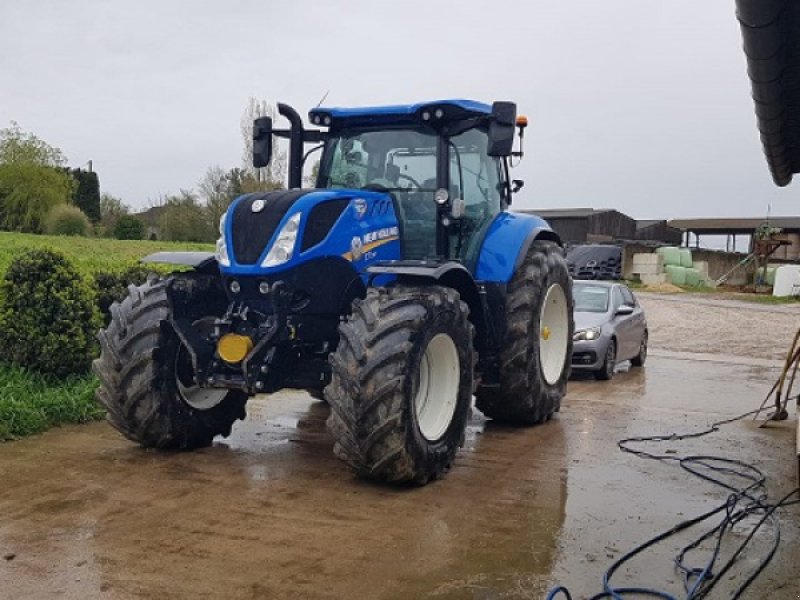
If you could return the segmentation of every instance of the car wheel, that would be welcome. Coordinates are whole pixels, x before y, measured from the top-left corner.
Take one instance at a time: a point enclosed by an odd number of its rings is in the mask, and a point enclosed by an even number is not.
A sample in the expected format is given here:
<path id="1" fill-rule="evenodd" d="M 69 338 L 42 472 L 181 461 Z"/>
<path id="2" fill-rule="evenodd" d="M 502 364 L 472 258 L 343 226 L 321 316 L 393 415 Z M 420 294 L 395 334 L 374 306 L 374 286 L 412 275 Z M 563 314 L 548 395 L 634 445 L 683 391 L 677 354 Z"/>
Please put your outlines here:
<path id="1" fill-rule="evenodd" d="M 616 343 L 614 339 L 611 339 L 608 346 L 603 364 L 594 374 L 597 380 L 609 380 L 613 377 L 616 364 Z"/>

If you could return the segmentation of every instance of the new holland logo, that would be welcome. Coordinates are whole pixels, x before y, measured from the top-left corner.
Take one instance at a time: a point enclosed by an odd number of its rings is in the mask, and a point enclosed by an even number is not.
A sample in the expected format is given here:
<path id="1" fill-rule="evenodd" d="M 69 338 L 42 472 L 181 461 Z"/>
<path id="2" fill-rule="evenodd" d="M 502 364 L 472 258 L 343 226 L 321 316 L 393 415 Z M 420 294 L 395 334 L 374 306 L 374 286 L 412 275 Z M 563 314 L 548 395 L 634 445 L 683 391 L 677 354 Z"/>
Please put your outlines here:
<path id="1" fill-rule="evenodd" d="M 391 227 L 383 228 L 363 234 L 362 236 L 356 236 L 351 239 L 351 250 L 342 256 L 348 260 L 359 260 L 367 253 L 389 242 L 399 239 L 399 229 L 396 225 Z"/>
<path id="2" fill-rule="evenodd" d="M 353 208 L 356 218 L 360 220 L 364 217 L 367 211 L 368 207 L 367 201 L 362 198 L 356 198 L 353 202 Z"/>
<path id="3" fill-rule="evenodd" d="M 262 199 L 257 199 L 252 203 L 251 207 L 251 211 L 254 213 L 258 213 L 262 211 L 264 209 L 265 205 L 265 201 Z"/>

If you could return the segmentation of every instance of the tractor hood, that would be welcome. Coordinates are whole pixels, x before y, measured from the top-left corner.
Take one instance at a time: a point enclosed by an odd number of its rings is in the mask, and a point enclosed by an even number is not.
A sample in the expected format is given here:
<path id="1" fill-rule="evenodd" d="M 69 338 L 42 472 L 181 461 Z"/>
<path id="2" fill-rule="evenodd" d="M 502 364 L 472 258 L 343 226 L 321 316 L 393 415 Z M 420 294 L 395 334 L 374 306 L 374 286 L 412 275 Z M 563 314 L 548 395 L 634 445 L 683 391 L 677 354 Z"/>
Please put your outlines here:
<path id="1" fill-rule="evenodd" d="M 398 241 L 378 254 L 383 259 L 399 259 L 399 234 L 398 223 L 392 199 L 388 193 L 353 189 L 294 189 L 244 195 L 234 200 L 225 217 L 223 237 L 218 244 L 224 251 L 224 259 L 219 260 L 222 272 L 241 275 L 259 275 L 286 269 L 315 258 L 337 256 L 354 263 L 361 263 L 362 253 L 352 252 L 376 241 Z M 383 256 L 389 249 L 391 255 Z M 358 271 L 361 265 L 354 264 Z"/>
<path id="2" fill-rule="evenodd" d="M 314 189 L 306 190 L 299 189 L 250 194 L 241 197 L 235 201 L 229 210 L 228 217 L 232 234 L 228 239 L 228 243 L 233 253 L 233 259 L 238 263 L 244 265 L 256 264 L 267 244 L 271 240 L 283 218 L 296 202 L 303 197 L 315 193 Z"/>

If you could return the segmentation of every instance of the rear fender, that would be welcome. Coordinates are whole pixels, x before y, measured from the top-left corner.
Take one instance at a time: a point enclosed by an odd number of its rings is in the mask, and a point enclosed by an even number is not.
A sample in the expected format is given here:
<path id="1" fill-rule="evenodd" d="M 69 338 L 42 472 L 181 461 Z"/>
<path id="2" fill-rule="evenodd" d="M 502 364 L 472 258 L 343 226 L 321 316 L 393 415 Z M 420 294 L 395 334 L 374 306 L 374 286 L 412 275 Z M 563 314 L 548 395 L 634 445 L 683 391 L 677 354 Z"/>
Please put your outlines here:
<path id="1" fill-rule="evenodd" d="M 478 261 L 476 272 L 476 279 L 481 282 L 501 283 L 508 284 L 518 267 L 524 259 L 531 245 L 537 240 L 549 240 L 561 245 L 561 240 L 546 221 L 537 216 L 517 213 L 505 212 L 499 214 L 490 227 L 484 239 Z"/>

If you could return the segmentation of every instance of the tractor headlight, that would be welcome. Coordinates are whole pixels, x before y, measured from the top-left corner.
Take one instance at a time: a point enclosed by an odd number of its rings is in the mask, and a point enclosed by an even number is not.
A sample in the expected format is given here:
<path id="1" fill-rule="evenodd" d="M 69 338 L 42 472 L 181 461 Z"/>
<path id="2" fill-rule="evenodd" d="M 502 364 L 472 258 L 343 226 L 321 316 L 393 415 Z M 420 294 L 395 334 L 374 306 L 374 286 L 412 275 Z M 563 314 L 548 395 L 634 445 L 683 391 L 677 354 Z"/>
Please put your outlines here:
<path id="1" fill-rule="evenodd" d="M 223 266 L 230 266 L 230 259 L 228 255 L 225 231 L 225 227 L 227 216 L 227 211 L 220 216 L 219 227 L 220 237 L 216 243 L 216 257 L 219 264 Z"/>
<path id="2" fill-rule="evenodd" d="M 271 267 L 278 266 L 285 263 L 291 259 L 294 251 L 302 213 L 296 213 L 288 220 L 280 231 L 275 241 L 269 251 L 261 266 L 264 267 Z"/>
<path id="3" fill-rule="evenodd" d="M 601 329 L 602 328 L 598 327 L 586 329 L 575 331 L 573 338 L 573 341 L 591 341 L 595 340 L 599 338 L 601 333 Z"/>

